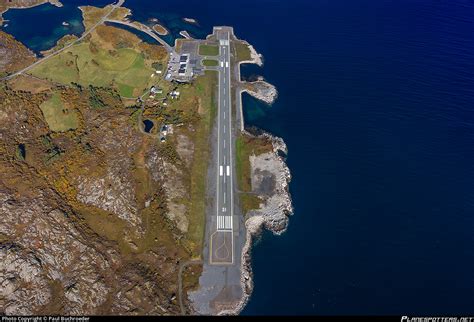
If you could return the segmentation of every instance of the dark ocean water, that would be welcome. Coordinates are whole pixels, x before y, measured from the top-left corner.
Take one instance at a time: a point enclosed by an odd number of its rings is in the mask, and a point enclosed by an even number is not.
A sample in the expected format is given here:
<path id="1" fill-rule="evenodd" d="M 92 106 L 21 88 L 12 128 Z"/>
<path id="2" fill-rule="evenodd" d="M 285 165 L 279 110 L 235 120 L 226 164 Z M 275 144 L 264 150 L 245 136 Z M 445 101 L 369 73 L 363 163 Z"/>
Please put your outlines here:
<path id="1" fill-rule="evenodd" d="M 234 25 L 236 34 L 252 43 L 265 57 L 265 66 L 245 68 L 244 76 L 261 73 L 279 88 L 279 100 L 270 108 L 247 96 L 243 97 L 247 124 L 258 126 L 284 138 L 289 148 L 288 164 L 294 176 L 290 188 L 294 201 L 295 213 L 285 234 L 277 237 L 265 233 L 253 250 L 255 282 L 254 294 L 242 314 L 474 314 L 474 3 L 470 0 L 362 0 L 354 1 L 332 0 L 274 0 L 226 2 L 218 1 L 126 1 L 125 5 L 133 9 L 135 19 L 144 21 L 157 16 L 175 35 L 184 28 L 199 38 L 210 32 L 213 24 Z M 32 47 L 35 43 L 30 30 L 55 38 L 54 28 L 32 23 L 36 29 L 16 29 L 14 35 Z M 185 24 L 180 19 L 187 16 L 198 19 L 200 26 Z M 5 15 L 8 20 L 19 11 L 11 11 Z"/>
<path id="2" fill-rule="evenodd" d="M 54 46 L 57 40 L 67 34 L 81 35 L 84 30 L 82 22 L 82 12 L 76 7 L 84 5 L 90 5 L 103 6 L 114 1 L 108 0 L 67 0 L 62 2 L 64 7 L 57 7 L 49 4 L 44 4 L 36 7 L 25 9 L 11 9 L 2 15 L 6 21 L 7 26 L 2 26 L 1 29 L 13 35 L 39 55 L 40 51 L 48 49 Z M 63 21 L 69 23 L 69 26 L 62 26 Z"/>

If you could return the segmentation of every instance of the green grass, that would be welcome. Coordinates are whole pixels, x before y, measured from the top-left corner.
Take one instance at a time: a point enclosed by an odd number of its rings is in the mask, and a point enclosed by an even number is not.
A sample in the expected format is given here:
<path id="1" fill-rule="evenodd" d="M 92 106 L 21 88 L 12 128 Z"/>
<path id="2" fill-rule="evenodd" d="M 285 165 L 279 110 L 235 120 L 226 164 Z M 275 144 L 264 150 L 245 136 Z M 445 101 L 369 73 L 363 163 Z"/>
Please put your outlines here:
<path id="1" fill-rule="evenodd" d="M 239 136 L 236 140 L 236 169 L 238 181 L 239 189 L 242 191 L 247 192 L 251 191 L 250 168 L 250 162 L 249 157 L 250 155 L 248 149 L 245 144 L 243 136 Z"/>
<path id="2" fill-rule="evenodd" d="M 201 44 L 203 45 L 199 45 L 199 55 L 206 56 L 215 56 L 219 55 L 219 47 L 217 46 L 211 45 L 207 45 Z"/>
<path id="3" fill-rule="evenodd" d="M 206 59 L 202 61 L 202 64 L 205 66 L 216 66 L 218 65 L 218 61 L 216 60 L 210 60 Z"/>
<path id="4" fill-rule="evenodd" d="M 42 103 L 40 106 L 46 121 L 51 130 L 57 132 L 61 132 L 66 131 L 72 129 L 76 129 L 78 126 L 78 120 L 76 112 L 73 109 L 72 111 L 65 108 L 61 100 L 61 95 L 58 93 L 54 93 L 50 99 Z"/>
<path id="5" fill-rule="evenodd" d="M 250 50 L 247 45 L 247 44 L 240 42 L 238 42 L 234 41 L 235 48 L 237 57 L 237 61 L 246 61 L 251 59 Z"/>
<path id="6" fill-rule="evenodd" d="M 216 115 L 217 107 L 215 98 L 217 79 L 216 72 L 211 71 L 207 71 L 204 76 L 197 77 L 194 87 L 201 99 L 201 105 L 204 111 L 194 134 L 195 153 L 190 175 L 191 183 L 191 197 L 189 201 L 189 229 L 187 238 L 190 242 L 190 247 L 194 256 L 200 256 L 204 239 L 205 225 L 206 201 L 206 183 L 207 173 L 210 157 L 210 144 L 209 139 L 213 121 Z"/>
<path id="7" fill-rule="evenodd" d="M 80 43 L 70 48 L 64 52 L 47 60 L 33 69 L 31 73 L 37 77 L 50 79 L 56 82 L 68 85 L 72 82 L 75 82 L 85 86 L 90 85 L 108 87 L 115 83 L 120 94 L 125 97 L 131 97 L 136 96 L 143 92 L 149 85 L 151 80 L 149 76 L 153 73 L 153 69 L 145 64 L 145 60 L 143 54 L 129 48 L 122 48 L 112 51 L 105 50 L 97 47 L 97 51 L 92 52 L 88 43 Z"/>
<path id="8" fill-rule="evenodd" d="M 119 83 L 117 83 L 119 94 L 124 97 L 131 98 L 133 97 L 133 92 L 134 88 L 131 86 L 125 84 Z"/>

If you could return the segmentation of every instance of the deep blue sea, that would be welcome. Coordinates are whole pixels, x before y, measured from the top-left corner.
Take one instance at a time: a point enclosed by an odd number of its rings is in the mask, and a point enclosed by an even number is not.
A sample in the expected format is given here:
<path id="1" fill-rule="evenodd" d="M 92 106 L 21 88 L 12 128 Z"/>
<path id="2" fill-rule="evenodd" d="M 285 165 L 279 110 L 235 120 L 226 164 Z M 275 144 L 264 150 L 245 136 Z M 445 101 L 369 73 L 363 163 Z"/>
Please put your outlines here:
<path id="1" fill-rule="evenodd" d="M 264 234 L 253 250 L 255 289 L 250 301 L 242 314 L 460 314 L 474 314 L 474 2 L 470 0 L 313 0 L 163 1 L 127 0 L 124 5 L 133 9 L 135 19 L 143 21 L 156 16 L 176 35 L 183 28 L 199 38 L 211 32 L 212 25 L 234 25 L 236 34 L 252 43 L 265 57 L 264 68 L 245 68 L 244 75 L 261 74 L 279 88 L 279 99 L 270 108 L 247 96 L 243 99 L 247 124 L 258 126 L 284 138 L 289 148 L 288 163 L 293 176 L 290 189 L 293 197 L 295 212 L 287 232 L 280 237 Z M 60 25 L 40 16 L 42 11 L 60 10 L 46 5 L 35 9 L 9 11 L 4 17 L 12 20 L 7 30 L 35 49 L 43 49 L 34 35 L 39 34 L 47 41 L 58 38 Z M 197 18 L 199 26 L 182 23 L 181 17 Z M 71 19 L 78 16 L 73 9 L 64 8 Z M 28 19 L 26 27 L 18 23 Z M 68 0 L 67 4 L 82 2 Z"/>

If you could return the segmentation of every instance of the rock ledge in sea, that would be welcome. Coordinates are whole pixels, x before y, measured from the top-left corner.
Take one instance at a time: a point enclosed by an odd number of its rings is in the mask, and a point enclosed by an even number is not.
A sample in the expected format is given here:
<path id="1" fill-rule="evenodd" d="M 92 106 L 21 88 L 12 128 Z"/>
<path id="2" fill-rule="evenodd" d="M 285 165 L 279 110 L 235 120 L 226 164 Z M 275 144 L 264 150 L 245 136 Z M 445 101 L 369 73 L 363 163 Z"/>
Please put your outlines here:
<path id="1" fill-rule="evenodd" d="M 246 92 L 258 99 L 268 104 L 272 104 L 276 99 L 278 95 L 277 90 L 275 86 L 263 80 L 258 80 L 253 82 L 244 82 L 244 86 L 241 92 Z"/>

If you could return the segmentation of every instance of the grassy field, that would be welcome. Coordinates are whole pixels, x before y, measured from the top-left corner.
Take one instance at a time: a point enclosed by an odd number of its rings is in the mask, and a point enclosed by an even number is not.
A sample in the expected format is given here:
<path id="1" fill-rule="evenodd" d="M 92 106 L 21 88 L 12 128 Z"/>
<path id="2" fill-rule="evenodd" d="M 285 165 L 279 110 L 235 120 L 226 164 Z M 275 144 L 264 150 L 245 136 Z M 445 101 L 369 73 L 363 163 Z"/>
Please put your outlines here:
<path id="1" fill-rule="evenodd" d="M 251 59 L 250 51 L 247 44 L 246 44 L 242 42 L 235 41 L 233 42 L 235 47 L 237 57 L 237 61 L 246 61 Z"/>
<path id="2" fill-rule="evenodd" d="M 75 82 L 85 86 L 91 84 L 97 86 L 115 86 L 121 95 L 125 97 L 131 97 L 140 95 L 150 84 L 150 77 L 154 70 L 145 63 L 143 54 L 131 48 L 122 48 L 115 50 L 106 50 L 96 46 L 92 46 L 87 43 L 81 43 L 74 46 L 62 53 L 46 61 L 34 68 L 31 72 L 34 76 L 41 78 L 46 78 L 59 83 L 68 84 Z"/>
<path id="3" fill-rule="evenodd" d="M 206 56 L 215 56 L 219 55 L 219 47 L 217 46 L 211 45 L 207 45 L 201 44 L 203 45 L 199 45 L 199 55 Z"/>
<path id="4" fill-rule="evenodd" d="M 72 129 L 76 129 L 78 126 L 78 120 L 76 112 L 73 110 L 69 110 L 64 106 L 59 93 L 54 93 L 50 99 L 42 103 L 40 106 L 46 121 L 51 130 L 57 132 L 61 132 L 66 131 Z"/>
<path id="5" fill-rule="evenodd" d="M 206 59 L 202 61 L 202 64 L 205 66 L 216 66 L 218 65 L 218 61 L 216 60 L 208 60 Z"/>
<path id="6" fill-rule="evenodd" d="M 251 177 L 251 172 L 250 155 L 259 155 L 271 151 L 272 147 L 271 143 L 263 139 L 255 138 L 241 134 L 236 140 L 236 168 L 239 188 L 241 192 L 240 194 L 240 198 L 243 214 L 246 214 L 249 210 L 258 208 L 261 201 L 256 195 L 252 194 Z"/>
<path id="7" fill-rule="evenodd" d="M 193 255 L 198 257 L 201 253 L 205 229 L 206 199 L 206 183 L 207 173 L 210 157 L 210 146 L 209 139 L 213 121 L 217 113 L 217 103 L 215 98 L 217 79 L 217 74 L 213 71 L 207 71 L 204 76 L 198 77 L 195 84 L 195 94 L 200 97 L 201 105 L 201 118 L 194 134 L 195 153 L 191 171 L 191 197 L 188 204 L 189 210 L 189 226 L 188 239 L 192 244 Z"/>
<path id="8" fill-rule="evenodd" d="M 92 6 L 85 6 L 79 7 L 83 12 L 83 23 L 85 27 L 86 30 L 88 30 L 93 26 L 108 13 L 111 11 L 112 7 L 113 6 L 109 5 L 103 8 L 100 8 Z M 120 14 L 119 11 L 117 14 L 121 15 Z"/>

